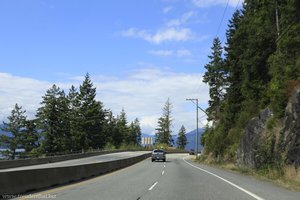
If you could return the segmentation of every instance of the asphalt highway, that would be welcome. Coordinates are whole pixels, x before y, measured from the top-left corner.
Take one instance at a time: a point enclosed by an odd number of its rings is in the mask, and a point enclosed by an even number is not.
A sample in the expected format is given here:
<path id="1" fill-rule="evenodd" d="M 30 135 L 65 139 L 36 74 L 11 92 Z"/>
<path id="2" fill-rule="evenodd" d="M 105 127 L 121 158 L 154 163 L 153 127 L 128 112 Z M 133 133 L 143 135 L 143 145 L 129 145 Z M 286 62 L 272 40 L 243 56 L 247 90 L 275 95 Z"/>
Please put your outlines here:
<path id="1" fill-rule="evenodd" d="M 19 170 L 38 169 L 44 168 L 59 167 L 71 166 L 78 165 L 94 163 L 103 162 L 121 159 L 133 157 L 141 155 L 150 152 L 140 151 L 136 151 L 134 152 L 123 152 L 107 154 L 97 156 L 93 156 L 84 158 L 68 160 L 64 161 L 51 163 L 45 164 L 36 165 L 20 167 L 15 168 L 1 169 L 0 172 L 14 171 Z"/>
<path id="2" fill-rule="evenodd" d="M 29 197 L 37 199 L 43 199 L 47 198 L 63 200 L 83 200 L 155 200 L 244 200 L 300 200 L 300 192 L 292 191 L 279 187 L 269 182 L 257 180 L 252 177 L 241 175 L 237 173 L 218 169 L 194 163 L 187 154 L 167 154 L 167 162 L 152 162 L 148 159 L 131 166 L 112 173 L 69 185 L 59 187 L 33 194 L 30 196 L 24 196 L 22 199 Z"/>

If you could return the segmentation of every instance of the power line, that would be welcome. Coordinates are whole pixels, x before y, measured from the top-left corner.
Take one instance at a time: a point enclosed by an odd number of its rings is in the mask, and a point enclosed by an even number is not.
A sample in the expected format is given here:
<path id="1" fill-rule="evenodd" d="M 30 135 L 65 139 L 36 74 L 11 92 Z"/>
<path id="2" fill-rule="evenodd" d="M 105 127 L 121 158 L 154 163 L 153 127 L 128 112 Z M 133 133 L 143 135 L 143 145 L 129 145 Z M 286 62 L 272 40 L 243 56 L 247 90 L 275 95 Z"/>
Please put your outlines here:
<path id="1" fill-rule="evenodd" d="M 238 0 L 238 1 L 235 7 L 234 12 L 237 10 L 240 3 L 240 0 Z M 224 34 L 222 40 L 220 40 L 220 41 L 222 45 L 222 41 L 224 41 L 226 36 L 226 32 L 225 35 Z"/>
<path id="2" fill-rule="evenodd" d="M 216 34 L 216 38 L 218 36 L 219 32 L 225 16 L 229 3 L 230 0 L 227 0 L 226 6 L 223 12 L 221 20 L 220 20 Z M 236 11 L 237 10 L 240 3 L 240 0 L 238 0 L 238 1 L 235 7 L 234 11 Z M 196 91 L 198 92 L 200 88 L 201 84 L 199 84 Z M 222 43 L 222 41 L 224 41 L 226 34 L 225 34 L 220 42 Z M 207 116 L 207 113 L 203 109 L 199 107 L 199 109 L 201 109 Z M 208 57 L 207 55 L 205 64 L 207 63 L 209 58 Z"/>
<path id="3" fill-rule="evenodd" d="M 230 0 L 227 0 L 227 3 L 225 9 L 224 9 L 222 17 L 219 23 L 218 28 L 216 34 L 215 38 L 216 37 L 217 37 L 222 24 L 225 16 L 225 14 L 227 10 L 229 3 Z M 200 83 L 198 87 L 197 86 L 197 91 L 198 91 L 200 87 Z M 206 63 L 208 62 L 208 57 L 207 56 L 205 64 Z"/>
<path id="4" fill-rule="evenodd" d="M 216 37 L 217 37 L 219 33 L 219 31 L 223 22 L 225 14 L 227 10 L 229 3 L 230 0 L 227 0 L 227 3 L 225 9 L 224 9 L 222 17 L 219 23 L 219 24 L 215 38 Z"/>
<path id="5" fill-rule="evenodd" d="M 278 0 L 276 0 L 276 6 L 275 4 L 276 8 L 276 12 L 275 10 L 276 16 L 276 23 L 277 35 L 279 39 L 280 33 L 279 20 L 279 16 L 278 12 L 279 14 L 278 7 Z"/>
<path id="6" fill-rule="evenodd" d="M 203 112 L 208 116 L 208 113 L 198 105 L 198 102 L 197 104 L 193 101 L 197 99 L 187 99 L 188 100 L 189 100 L 194 104 L 196 105 L 198 109 L 199 109 Z M 198 101 L 199 100 L 197 100 L 197 101 Z"/>
<path id="7" fill-rule="evenodd" d="M 299 22 L 295 21 L 291 23 L 288 27 L 284 29 L 278 37 L 276 41 L 277 44 L 287 32 L 297 23 Z"/>
<path id="8" fill-rule="evenodd" d="M 198 124 L 198 120 L 199 122 L 198 117 L 198 106 L 199 108 L 198 103 L 198 99 L 196 98 L 194 99 L 187 99 L 185 100 L 193 102 L 196 106 L 196 159 L 198 155 L 198 142 L 199 144 L 198 140 L 199 142 L 198 135 L 198 130 L 199 132 Z M 196 102 L 196 103 L 194 102 L 195 100 Z"/>

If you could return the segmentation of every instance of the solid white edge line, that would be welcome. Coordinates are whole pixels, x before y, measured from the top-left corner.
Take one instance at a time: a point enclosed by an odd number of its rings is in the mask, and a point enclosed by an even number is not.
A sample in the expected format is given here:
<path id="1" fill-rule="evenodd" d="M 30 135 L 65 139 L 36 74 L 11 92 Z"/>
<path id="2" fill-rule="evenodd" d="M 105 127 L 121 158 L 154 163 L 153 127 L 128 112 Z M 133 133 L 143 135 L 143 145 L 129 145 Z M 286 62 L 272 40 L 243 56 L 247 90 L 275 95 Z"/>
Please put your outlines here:
<path id="1" fill-rule="evenodd" d="M 155 182 L 148 190 L 150 191 L 155 187 L 158 182 Z"/>
<path id="2" fill-rule="evenodd" d="M 194 165 L 190 163 L 185 160 L 186 157 L 182 158 L 185 162 L 191 166 L 200 170 L 211 175 L 216 177 L 229 184 L 244 192 L 249 195 L 258 200 L 264 200 L 264 199 L 249 191 L 229 181 L 215 174 L 213 174 L 213 173 L 199 167 L 195 166 Z"/>

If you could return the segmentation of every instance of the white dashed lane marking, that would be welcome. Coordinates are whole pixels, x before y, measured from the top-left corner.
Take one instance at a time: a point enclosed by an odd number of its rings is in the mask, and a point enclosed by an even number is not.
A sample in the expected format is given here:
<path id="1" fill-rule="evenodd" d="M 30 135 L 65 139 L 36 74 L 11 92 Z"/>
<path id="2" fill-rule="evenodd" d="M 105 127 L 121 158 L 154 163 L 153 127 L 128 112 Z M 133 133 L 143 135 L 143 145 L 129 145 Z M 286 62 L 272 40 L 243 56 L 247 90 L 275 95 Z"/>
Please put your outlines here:
<path id="1" fill-rule="evenodd" d="M 155 187 L 158 182 L 155 182 L 148 190 L 150 191 Z"/>

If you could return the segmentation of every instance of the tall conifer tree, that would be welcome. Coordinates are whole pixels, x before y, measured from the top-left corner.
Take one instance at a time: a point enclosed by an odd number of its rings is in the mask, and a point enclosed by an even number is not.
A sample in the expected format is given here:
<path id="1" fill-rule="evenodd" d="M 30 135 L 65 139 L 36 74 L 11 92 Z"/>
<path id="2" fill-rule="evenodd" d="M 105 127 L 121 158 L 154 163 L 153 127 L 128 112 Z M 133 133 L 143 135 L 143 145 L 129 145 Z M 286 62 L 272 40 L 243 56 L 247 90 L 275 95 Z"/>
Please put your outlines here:
<path id="1" fill-rule="evenodd" d="M 80 121 L 79 123 L 80 139 L 80 145 L 83 149 L 96 148 L 100 148 L 104 147 L 105 143 L 104 133 L 105 113 L 102 102 L 96 100 L 96 89 L 93 84 L 88 73 L 87 73 L 83 82 L 80 86 L 80 90 L 78 96 L 79 111 L 78 113 Z"/>
<path id="2" fill-rule="evenodd" d="M 173 145 L 174 141 L 173 141 L 171 133 L 172 133 L 171 129 L 173 120 L 171 116 L 172 105 L 169 99 L 168 97 L 163 109 L 163 114 L 158 120 L 158 128 L 156 128 L 156 132 L 155 136 L 156 140 L 156 143 L 160 143 L 170 145 L 170 146 Z"/>
<path id="3" fill-rule="evenodd" d="M 212 55 L 208 56 L 210 60 L 208 64 L 204 66 L 207 71 L 206 71 L 203 77 L 203 82 L 208 84 L 209 86 L 209 93 L 210 97 L 209 104 L 207 111 L 209 115 L 209 120 L 217 121 L 220 117 L 220 111 L 221 103 L 224 97 L 224 95 L 226 84 L 226 77 L 227 73 L 224 68 L 224 62 L 222 56 L 222 50 L 221 43 L 219 39 L 220 38 L 215 38 L 213 42 L 212 51 Z"/>
<path id="4" fill-rule="evenodd" d="M 177 144 L 179 149 L 184 149 L 187 144 L 187 139 L 185 133 L 186 135 L 186 130 L 184 126 L 182 125 L 179 131 L 177 140 Z"/>
<path id="5" fill-rule="evenodd" d="M 27 116 L 25 115 L 26 111 L 21 109 L 23 108 L 17 104 L 15 104 L 14 108 L 11 112 L 11 114 L 8 118 L 8 122 L 3 122 L 3 126 L 2 130 L 11 134 L 11 136 L 1 135 L 0 136 L 0 144 L 1 144 L 9 149 L 9 155 L 11 159 L 15 159 L 16 155 L 16 151 L 18 148 L 22 148 L 22 136 L 24 133 L 25 126 Z"/>

